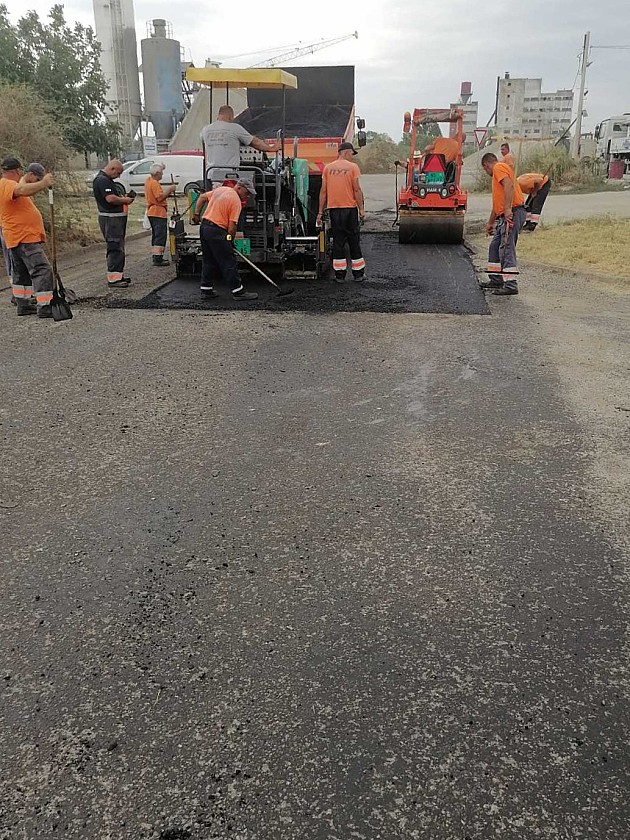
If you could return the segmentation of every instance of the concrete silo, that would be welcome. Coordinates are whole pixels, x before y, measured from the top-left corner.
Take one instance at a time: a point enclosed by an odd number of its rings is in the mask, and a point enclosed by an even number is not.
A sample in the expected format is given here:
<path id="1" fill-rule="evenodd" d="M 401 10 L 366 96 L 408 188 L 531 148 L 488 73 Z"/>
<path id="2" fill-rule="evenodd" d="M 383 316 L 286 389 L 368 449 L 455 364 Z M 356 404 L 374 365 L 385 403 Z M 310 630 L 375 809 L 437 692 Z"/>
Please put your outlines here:
<path id="1" fill-rule="evenodd" d="M 96 38 L 101 42 L 101 68 L 109 86 L 106 96 L 109 103 L 108 114 L 122 125 L 124 135 L 133 139 L 138 130 L 142 116 L 133 0 L 93 0 Z"/>
<path id="2" fill-rule="evenodd" d="M 142 68 L 146 119 L 152 121 L 157 139 L 167 141 L 171 139 L 184 115 L 184 104 L 182 90 L 181 48 L 179 42 L 173 39 L 170 25 L 164 19 L 155 19 L 149 26 L 149 37 L 141 40 Z"/>

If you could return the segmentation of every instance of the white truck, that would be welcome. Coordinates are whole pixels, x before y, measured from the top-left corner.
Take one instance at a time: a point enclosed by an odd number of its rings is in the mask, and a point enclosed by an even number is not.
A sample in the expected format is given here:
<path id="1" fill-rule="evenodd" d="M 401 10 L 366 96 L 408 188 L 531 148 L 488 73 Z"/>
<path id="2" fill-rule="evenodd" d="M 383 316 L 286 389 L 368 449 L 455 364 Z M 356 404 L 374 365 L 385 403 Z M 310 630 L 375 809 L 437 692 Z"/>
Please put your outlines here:
<path id="1" fill-rule="evenodd" d="M 616 169 L 615 177 L 630 176 L 630 112 L 619 116 L 614 116 L 602 121 L 596 128 L 594 138 L 597 144 L 596 157 L 607 162 L 610 176 L 614 177 L 610 169 Z"/>

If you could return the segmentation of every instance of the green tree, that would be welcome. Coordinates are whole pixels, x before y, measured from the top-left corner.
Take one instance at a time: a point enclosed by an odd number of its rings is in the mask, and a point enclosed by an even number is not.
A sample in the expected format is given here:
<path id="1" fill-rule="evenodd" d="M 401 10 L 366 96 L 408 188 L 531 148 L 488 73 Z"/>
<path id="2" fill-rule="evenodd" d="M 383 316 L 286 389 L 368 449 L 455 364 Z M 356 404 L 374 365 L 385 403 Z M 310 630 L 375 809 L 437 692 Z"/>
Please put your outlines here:
<path id="1" fill-rule="evenodd" d="M 65 20 L 62 5 L 54 5 L 48 15 L 48 21 L 44 23 L 36 12 L 30 11 L 20 18 L 15 26 L 9 21 L 6 6 L 0 5 L 0 80 L 28 84 L 45 102 L 46 110 L 55 117 L 68 144 L 78 151 L 106 153 L 119 145 L 120 128 L 104 118 L 107 84 L 100 67 L 100 44 L 96 39 L 92 28 L 76 23 L 71 26 Z"/>

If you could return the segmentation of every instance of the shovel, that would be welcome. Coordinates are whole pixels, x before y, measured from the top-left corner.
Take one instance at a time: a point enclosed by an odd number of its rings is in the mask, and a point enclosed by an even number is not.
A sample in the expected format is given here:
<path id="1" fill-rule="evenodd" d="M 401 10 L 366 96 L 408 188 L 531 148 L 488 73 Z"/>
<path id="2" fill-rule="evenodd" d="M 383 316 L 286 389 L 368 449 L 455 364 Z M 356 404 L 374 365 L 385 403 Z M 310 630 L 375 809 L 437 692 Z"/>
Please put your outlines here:
<path id="1" fill-rule="evenodd" d="M 243 260 L 269 283 L 277 289 L 277 297 L 284 297 L 293 294 L 294 290 L 293 288 L 282 289 L 264 272 L 247 257 L 235 248 L 236 255 Z"/>
<path id="2" fill-rule="evenodd" d="M 51 303 L 52 314 L 55 321 L 62 321 L 72 319 L 73 315 L 69 304 L 69 300 L 76 301 L 76 294 L 69 288 L 66 292 L 58 272 L 56 257 L 56 237 L 53 189 L 48 189 L 51 223 L 51 252 L 53 275 L 53 295 Z"/>

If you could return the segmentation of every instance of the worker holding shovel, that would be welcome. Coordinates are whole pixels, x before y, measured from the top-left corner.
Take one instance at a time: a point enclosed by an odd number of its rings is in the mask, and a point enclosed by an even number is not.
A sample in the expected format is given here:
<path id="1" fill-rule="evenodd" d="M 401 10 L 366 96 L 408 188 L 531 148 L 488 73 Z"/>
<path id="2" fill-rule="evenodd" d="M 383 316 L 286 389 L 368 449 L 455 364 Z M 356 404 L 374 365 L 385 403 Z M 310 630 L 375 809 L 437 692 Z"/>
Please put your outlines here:
<path id="1" fill-rule="evenodd" d="M 495 295 L 518 295 L 518 271 L 516 253 L 516 247 L 519 233 L 525 222 L 524 196 L 516 180 L 514 171 L 507 163 L 499 162 L 495 154 L 485 153 L 481 161 L 483 169 L 492 179 L 492 208 L 486 228 L 487 234 L 493 237 L 489 247 L 488 268 L 489 282 L 481 284 L 482 288 L 492 289 Z"/>
<path id="2" fill-rule="evenodd" d="M 169 266 L 169 261 L 164 259 L 164 252 L 167 240 L 167 213 L 168 197 L 175 193 L 177 185 L 173 183 L 163 187 L 160 182 L 163 178 L 164 170 L 164 164 L 153 164 L 149 171 L 149 175 L 145 183 L 145 197 L 147 208 L 146 214 L 150 223 L 152 234 L 152 262 L 154 266 Z"/>

